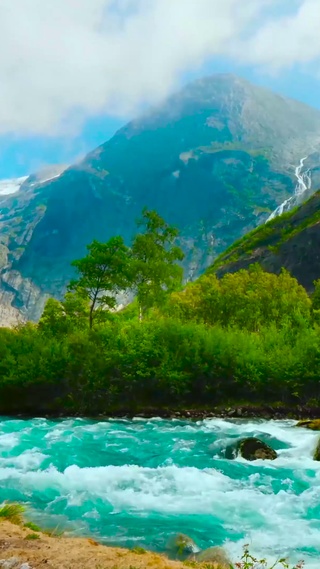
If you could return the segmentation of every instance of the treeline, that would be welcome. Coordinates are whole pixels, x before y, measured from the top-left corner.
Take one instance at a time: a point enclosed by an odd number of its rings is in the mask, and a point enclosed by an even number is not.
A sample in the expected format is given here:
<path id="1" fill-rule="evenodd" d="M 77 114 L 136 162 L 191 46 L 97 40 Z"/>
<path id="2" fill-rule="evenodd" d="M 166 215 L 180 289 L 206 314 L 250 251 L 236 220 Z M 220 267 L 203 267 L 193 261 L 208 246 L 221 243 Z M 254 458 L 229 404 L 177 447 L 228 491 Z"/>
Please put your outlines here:
<path id="1" fill-rule="evenodd" d="M 74 263 L 78 273 L 62 302 L 50 298 L 38 325 L 28 324 L 13 330 L 0 329 L 0 413 L 51 413 L 110 414 L 122 411 L 137 412 L 150 409 L 209 408 L 213 406 L 252 403 L 257 404 L 318 405 L 320 401 L 320 329 L 319 325 L 320 287 L 319 282 L 311 299 L 297 281 L 284 271 L 278 276 L 267 273 L 257 266 L 225 276 L 219 280 L 210 273 L 182 288 L 182 252 L 176 245 L 177 231 L 169 226 L 154 212 L 145 211 L 139 228 L 143 227 L 143 232 L 137 234 L 130 249 L 117 237 L 104 244 L 95 242 L 89 246 L 87 257 Z M 133 292 L 136 298 L 128 307 L 118 312 L 113 310 L 117 293 L 123 289 Z"/>

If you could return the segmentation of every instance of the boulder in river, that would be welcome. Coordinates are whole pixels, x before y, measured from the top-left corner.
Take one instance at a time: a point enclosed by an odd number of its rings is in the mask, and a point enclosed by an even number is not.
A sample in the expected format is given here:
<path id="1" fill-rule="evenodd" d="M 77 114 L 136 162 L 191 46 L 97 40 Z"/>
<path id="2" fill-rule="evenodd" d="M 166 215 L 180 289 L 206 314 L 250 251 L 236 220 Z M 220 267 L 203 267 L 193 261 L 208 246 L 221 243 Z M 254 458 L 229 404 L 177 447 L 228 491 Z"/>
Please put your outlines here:
<path id="1" fill-rule="evenodd" d="M 251 438 L 243 439 L 239 444 L 239 451 L 242 457 L 249 461 L 252 461 L 260 459 L 265 460 L 274 460 L 277 458 L 277 454 L 275 450 L 265 443 L 259 439 L 252 437 Z"/>
<path id="2" fill-rule="evenodd" d="M 196 563 L 216 564 L 222 569 L 231 569 L 232 565 L 231 561 L 228 557 L 224 549 L 220 547 L 212 547 L 198 553 L 192 557 L 192 560 L 198 562 Z"/>
<path id="3" fill-rule="evenodd" d="M 320 463 L 320 438 L 319 440 L 315 450 L 314 455 L 313 457 L 315 461 L 319 461 Z"/>
<path id="4" fill-rule="evenodd" d="M 167 547 L 167 551 L 169 556 L 180 560 L 186 560 L 192 555 L 196 554 L 200 552 L 200 548 L 196 544 L 190 537 L 184 534 L 178 534 L 169 540 Z"/>
<path id="5" fill-rule="evenodd" d="M 302 420 L 298 422 L 296 426 L 306 428 L 315 431 L 320 431 L 320 419 L 315 419 L 311 420 Z"/>

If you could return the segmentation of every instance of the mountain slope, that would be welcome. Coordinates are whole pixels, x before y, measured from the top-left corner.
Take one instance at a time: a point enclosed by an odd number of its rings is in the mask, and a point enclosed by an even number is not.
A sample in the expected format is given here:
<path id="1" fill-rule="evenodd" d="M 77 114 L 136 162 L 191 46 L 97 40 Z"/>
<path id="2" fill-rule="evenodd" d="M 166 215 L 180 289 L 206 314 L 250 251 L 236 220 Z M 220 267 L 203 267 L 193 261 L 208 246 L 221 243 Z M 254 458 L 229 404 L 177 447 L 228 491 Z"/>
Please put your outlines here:
<path id="1" fill-rule="evenodd" d="M 91 153 L 81 162 L 69 168 L 52 180 L 32 187 L 25 182 L 19 192 L 6 198 L 4 206 L 0 201 L 0 242 L 2 246 L 2 300 L 20 308 L 31 318 L 38 318 L 47 294 L 60 297 L 73 274 L 69 262 L 84 255 L 86 245 L 94 238 L 105 240 L 116 234 L 122 234 L 128 243 L 132 237 L 136 218 L 144 206 L 157 209 L 168 221 L 177 225 L 181 231 L 181 243 L 186 252 L 186 276 L 191 276 L 202 271 L 213 259 L 236 239 L 264 221 L 277 206 L 295 191 L 295 170 L 302 157 L 308 156 L 303 166 L 311 169 L 313 187 L 320 186 L 320 112 L 298 102 L 287 99 L 233 76 L 217 75 L 190 84 L 159 107 L 121 129 L 113 138 Z"/>
<path id="2" fill-rule="evenodd" d="M 279 274 L 282 268 L 286 268 L 310 293 L 314 288 L 314 281 L 320 278 L 320 191 L 317 191 L 310 199 L 300 206 L 258 228 L 236 242 L 224 253 L 218 257 L 213 265 L 208 271 L 215 271 L 220 277 L 229 272 L 235 272 L 241 269 L 246 268 L 255 263 L 261 264 L 267 271 Z"/>

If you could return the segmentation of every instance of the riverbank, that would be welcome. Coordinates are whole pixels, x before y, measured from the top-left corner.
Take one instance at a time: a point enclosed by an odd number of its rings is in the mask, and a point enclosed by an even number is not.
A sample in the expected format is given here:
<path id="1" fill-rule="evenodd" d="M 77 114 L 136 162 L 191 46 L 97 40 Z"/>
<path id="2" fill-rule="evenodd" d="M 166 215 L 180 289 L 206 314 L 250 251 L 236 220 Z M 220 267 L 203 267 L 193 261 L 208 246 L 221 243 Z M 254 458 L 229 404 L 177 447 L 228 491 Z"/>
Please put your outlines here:
<path id="1" fill-rule="evenodd" d="M 218 418 L 280 420 L 284 420 L 288 419 L 292 420 L 315 419 L 320 418 L 320 407 L 314 406 L 286 406 L 278 404 L 273 406 L 269 405 L 236 404 L 224 407 L 175 409 L 154 407 L 142 409 L 137 407 L 134 409 L 113 409 L 102 414 L 96 415 L 73 413 L 69 410 L 56 412 L 39 414 L 29 413 L 12 413 L 8 412 L 4 409 L 0 410 L 0 415 L 10 418 L 27 419 L 39 417 L 54 420 L 70 418 L 82 418 L 95 420 L 126 419 L 131 420 L 135 418 L 148 419 L 157 418 L 166 419 L 191 420 L 196 421 L 201 420 Z"/>
<path id="2" fill-rule="evenodd" d="M 181 569 L 185 566 L 181 563 L 169 560 L 163 556 L 143 551 L 137 552 L 103 546 L 91 539 L 58 537 L 51 537 L 39 532 L 33 532 L 29 529 L 18 526 L 4 520 L 0 525 L 0 565 L 2 560 L 17 559 L 16 565 L 12 563 L 12 569 L 17 569 L 27 562 L 32 569 L 96 569 L 100 568 L 107 569 Z"/>

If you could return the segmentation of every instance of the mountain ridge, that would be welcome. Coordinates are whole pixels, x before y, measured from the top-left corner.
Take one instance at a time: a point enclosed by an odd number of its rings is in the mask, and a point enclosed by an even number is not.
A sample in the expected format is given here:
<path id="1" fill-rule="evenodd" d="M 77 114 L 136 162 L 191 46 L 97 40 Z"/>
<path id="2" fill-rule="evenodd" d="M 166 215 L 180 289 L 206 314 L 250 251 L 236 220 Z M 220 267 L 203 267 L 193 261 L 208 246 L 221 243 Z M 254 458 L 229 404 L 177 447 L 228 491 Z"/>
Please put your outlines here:
<path id="1" fill-rule="evenodd" d="M 219 278 L 227 273 L 231 273 L 248 268 L 251 264 L 259 263 L 266 271 L 279 274 L 283 268 L 289 271 L 309 293 L 313 292 L 315 281 L 320 278 L 320 189 L 302 204 L 291 211 L 273 219 L 264 226 L 259 227 L 233 244 L 228 250 L 220 255 L 207 272 L 215 272 Z"/>
<path id="2" fill-rule="evenodd" d="M 214 258 L 239 237 L 265 221 L 272 211 L 294 192 L 295 182 L 294 170 L 303 156 L 308 156 L 305 166 L 311 170 L 314 186 L 320 186 L 320 111 L 262 88 L 233 76 L 223 74 L 193 82 L 159 106 L 124 126 L 111 139 L 88 154 L 83 160 L 67 168 L 57 177 L 34 187 L 24 185 L 24 191 L 8 197 L 0 207 L 0 258 L 7 260 L 0 264 L 0 301 L 21 309 L 26 316 L 36 320 L 40 316 L 45 299 L 50 295 L 60 298 L 73 274 L 70 262 L 84 255 L 86 246 L 94 239 L 105 240 L 120 233 L 129 244 L 134 231 L 135 220 L 144 206 L 156 210 L 171 223 L 179 227 L 181 234 L 180 242 L 186 253 L 186 277 L 191 278 L 204 271 Z"/>

